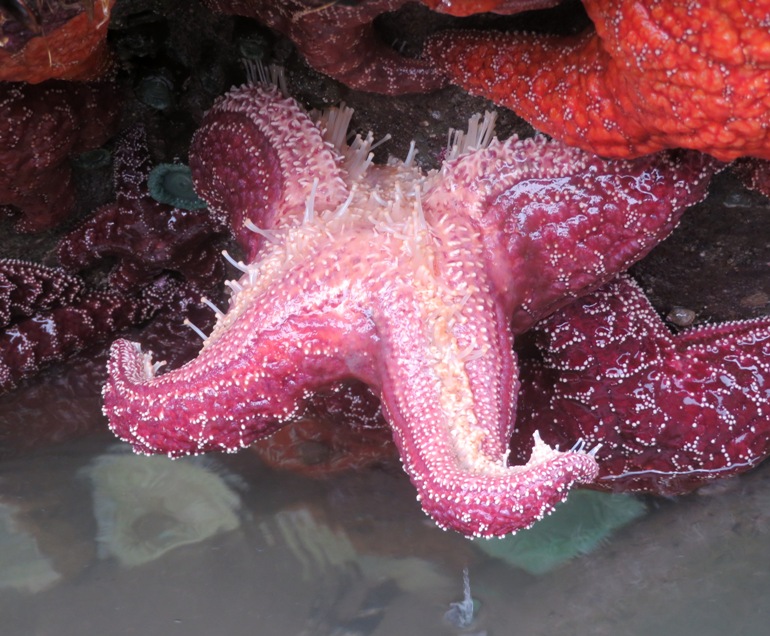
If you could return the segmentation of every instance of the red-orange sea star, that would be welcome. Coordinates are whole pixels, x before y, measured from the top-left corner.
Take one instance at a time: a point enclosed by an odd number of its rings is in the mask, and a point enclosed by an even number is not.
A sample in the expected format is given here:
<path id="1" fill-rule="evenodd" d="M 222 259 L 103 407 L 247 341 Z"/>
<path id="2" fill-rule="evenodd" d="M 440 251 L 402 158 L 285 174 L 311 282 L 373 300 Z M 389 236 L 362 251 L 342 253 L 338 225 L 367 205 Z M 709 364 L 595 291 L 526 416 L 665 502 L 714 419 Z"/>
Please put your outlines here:
<path id="1" fill-rule="evenodd" d="M 255 18 L 292 40 L 310 66 L 354 89 L 392 95 L 414 92 L 428 92 L 442 87 L 447 82 L 440 71 L 424 60 L 404 56 L 378 36 L 374 24 L 375 18 L 382 14 L 399 10 L 409 0 L 365 0 L 357 2 L 339 2 L 323 0 L 285 0 L 278 2 L 271 0 L 203 0 L 212 11 Z M 459 16 L 465 16 L 482 12 L 512 14 L 556 5 L 560 0 L 419 0 L 425 5 L 439 12 Z"/>
<path id="2" fill-rule="evenodd" d="M 24 24 L 19 15 L 13 15 L 4 8 L 0 8 L 0 80 L 38 83 L 49 79 L 90 80 L 99 78 L 110 65 L 110 58 L 106 43 L 111 8 L 116 0 L 97 0 L 89 2 L 53 2 L 39 3 L 34 12 L 28 11 L 32 24 Z M 21 9 L 25 9 L 25 3 L 19 3 Z"/>
<path id="3" fill-rule="evenodd" d="M 583 0 L 596 29 L 573 38 L 519 33 L 446 32 L 429 41 L 424 55 L 447 73 L 451 80 L 474 94 L 481 94 L 515 111 L 538 129 L 568 143 L 608 157 L 634 157 L 676 146 L 700 150 L 726 161 L 742 156 L 770 158 L 770 31 L 766 22 L 770 11 L 770 0 L 745 3 L 690 2 L 681 4 L 672 0 Z"/>

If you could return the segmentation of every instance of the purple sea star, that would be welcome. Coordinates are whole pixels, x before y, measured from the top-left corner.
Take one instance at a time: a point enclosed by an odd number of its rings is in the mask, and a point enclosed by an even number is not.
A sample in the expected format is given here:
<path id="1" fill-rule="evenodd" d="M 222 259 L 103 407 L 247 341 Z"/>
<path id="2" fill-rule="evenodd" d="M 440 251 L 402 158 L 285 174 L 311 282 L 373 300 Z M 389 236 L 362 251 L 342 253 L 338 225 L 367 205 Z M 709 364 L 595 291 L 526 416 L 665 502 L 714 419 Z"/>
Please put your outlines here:
<path id="1" fill-rule="evenodd" d="M 81 271 L 110 258 L 115 261 L 109 276 L 110 287 L 116 290 L 135 290 L 169 270 L 204 290 L 221 283 L 225 274 L 217 238 L 225 230 L 204 210 L 186 210 L 155 201 L 148 190 L 147 179 L 152 167 L 144 127 L 135 126 L 122 134 L 117 144 L 114 160 L 115 201 L 101 207 L 90 217 L 61 239 L 58 248 L 59 261 L 68 269 Z"/>
<path id="2" fill-rule="evenodd" d="M 114 81 L 87 83 L 50 81 L 37 85 L 21 83 L 0 82 L 0 173 L 0 216 L 5 212 L 22 212 L 16 229 L 26 232 L 35 232 L 50 228 L 63 221 L 71 212 L 76 199 L 68 160 L 71 155 L 101 146 L 111 136 L 120 115 L 120 94 Z"/>
<path id="3" fill-rule="evenodd" d="M 40 264 L 14 259 L 0 259 L 0 327 L 4 327 L 19 319 L 28 318 L 41 311 L 45 311 L 62 304 L 69 304 L 84 291 L 84 283 L 80 278 L 64 271 L 60 268 L 48 267 Z"/>
<path id="4" fill-rule="evenodd" d="M 147 176 L 150 171 L 149 154 L 143 129 L 134 127 L 122 135 L 114 152 L 116 201 L 102 207 L 59 242 L 59 260 L 66 269 L 49 267 L 13 259 L 0 259 L 0 393 L 15 387 L 19 380 L 35 374 L 50 363 L 64 360 L 100 341 L 113 338 L 118 332 L 139 324 L 158 314 L 153 322 L 151 340 L 161 345 L 174 337 L 165 328 L 173 312 L 177 332 L 180 316 L 194 315 L 202 294 L 220 285 L 224 277 L 224 267 L 216 240 L 226 229 L 204 210 L 183 210 L 154 200 L 147 190 Z M 113 261 L 106 288 L 98 289 L 86 284 L 78 273 L 90 278 L 87 271 L 105 260 Z M 176 351 L 168 357 L 173 366 L 185 353 L 176 341 Z"/>
<path id="5" fill-rule="evenodd" d="M 543 355 L 543 362 L 523 365 L 519 412 L 512 444 L 514 458 L 525 459 L 535 430 L 550 444 L 568 448 L 579 440 L 591 447 L 601 445 L 596 454 L 600 470 L 593 486 L 613 490 L 631 490 L 670 495 L 687 492 L 713 480 L 749 470 L 770 454 L 767 426 L 770 398 L 770 317 L 701 326 L 672 336 L 636 283 L 624 276 L 540 322 L 534 329 Z"/>
<path id="6" fill-rule="evenodd" d="M 113 291 L 89 288 L 81 279 L 60 268 L 53 268 L 14 259 L 0 259 L 0 393 L 14 388 L 19 380 L 32 375 L 51 363 L 65 359 L 101 340 L 113 337 L 118 332 L 148 319 L 165 301 L 175 284 L 160 281 L 133 295 Z"/>
<path id="7" fill-rule="evenodd" d="M 764 160 L 753 158 L 742 158 L 731 164 L 731 168 L 741 179 L 746 187 L 762 194 L 767 197 L 770 197 L 770 160 Z"/>
<path id="8" fill-rule="evenodd" d="M 557 451 L 538 441 L 527 465 L 507 465 L 518 381 L 511 337 L 579 295 L 587 293 L 642 256 L 671 231 L 685 207 L 701 199 L 718 163 L 695 153 L 661 154 L 633 161 L 609 162 L 544 138 L 491 140 L 491 121 L 472 118 L 468 136 L 458 135 L 440 172 L 423 173 L 413 165 L 414 154 L 385 166 L 369 165 L 370 139 L 344 143 L 349 111 L 332 110 L 317 126 L 294 102 L 271 89 L 247 86 L 232 90 L 211 108 L 193 142 L 190 161 L 198 192 L 214 212 L 226 216 L 247 257 L 240 280 L 229 282 L 233 292 L 227 313 L 221 313 L 198 358 L 179 369 L 159 376 L 150 356 L 125 339 L 113 343 L 104 408 L 115 433 L 142 453 L 164 452 L 172 456 L 245 447 L 302 414 L 304 399 L 325 386 L 353 377 L 366 383 L 379 395 L 403 463 L 424 509 L 438 524 L 471 535 L 502 535 L 530 525 L 563 499 L 572 483 L 593 481 L 598 469 L 594 455 L 576 450 Z"/>

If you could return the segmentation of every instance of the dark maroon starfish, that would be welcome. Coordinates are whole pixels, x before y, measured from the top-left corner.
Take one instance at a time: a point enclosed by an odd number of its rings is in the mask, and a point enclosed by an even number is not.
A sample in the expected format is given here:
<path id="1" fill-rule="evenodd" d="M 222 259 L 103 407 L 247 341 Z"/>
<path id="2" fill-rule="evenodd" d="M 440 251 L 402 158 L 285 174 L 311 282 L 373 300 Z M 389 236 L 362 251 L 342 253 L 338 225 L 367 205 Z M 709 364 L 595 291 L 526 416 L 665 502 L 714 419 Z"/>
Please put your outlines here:
<path id="1" fill-rule="evenodd" d="M 163 304 L 173 284 L 160 281 L 132 295 L 109 290 L 90 289 L 80 278 L 58 268 L 51 268 L 12 259 L 0 259 L 0 305 L 4 324 L 0 333 L 0 393 L 14 388 L 19 380 L 31 376 L 47 365 L 67 358 L 101 340 L 111 337 L 130 326 L 144 322 Z"/>
<path id="2" fill-rule="evenodd" d="M 255 18 L 290 39 L 311 67 L 354 89 L 390 95 L 430 92 L 446 85 L 447 81 L 435 64 L 403 55 L 377 33 L 374 22 L 377 17 L 385 13 L 397 11 L 414 0 L 281 0 L 205 0 L 205 4 L 213 11 Z M 560 0 L 419 0 L 425 5 L 438 12 L 461 16 L 485 12 L 513 14 L 557 5 Z"/>
<path id="3" fill-rule="evenodd" d="M 467 16 L 479 13 L 489 12 L 507 15 L 553 7 L 557 5 L 562 0 L 419 0 L 425 5 L 436 11 L 457 16 Z"/>
<path id="4" fill-rule="evenodd" d="M 24 231 L 38 231 L 52 227 L 65 219 L 72 209 L 75 196 L 68 159 L 72 154 L 98 147 L 112 135 L 120 110 L 119 92 L 114 82 L 82 83 L 51 80 L 37 85 L 18 83 L 0 82 L 0 213 L 5 208 L 23 213 L 16 229 Z"/>
<path id="5" fill-rule="evenodd" d="M 0 328 L 5 327 L 15 321 L 30 317 L 39 312 L 48 310 L 56 306 L 69 304 L 83 292 L 84 284 L 81 279 L 58 268 L 48 267 L 40 264 L 14 259 L 0 259 Z"/>
<path id="6" fill-rule="evenodd" d="M 344 143 L 348 111 L 333 110 L 318 126 L 291 100 L 281 98 L 274 89 L 247 86 L 231 91 L 210 110 L 193 142 L 190 161 L 198 190 L 214 212 L 226 216 L 247 256 L 240 280 L 229 283 L 234 294 L 197 359 L 177 370 L 159 376 L 149 356 L 124 339 L 113 344 L 104 407 L 114 431 L 141 452 L 163 452 L 173 455 L 242 448 L 301 415 L 305 399 L 321 388 L 351 377 L 366 382 L 379 394 L 406 470 L 417 489 L 422 506 L 439 524 L 472 535 L 500 535 L 528 526 L 562 500 L 573 482 L 594 480 L 597 468 L 593 455 L 577 450 L 556 451 L 540 442 L 526 466 L 506 465 L 518 382 L 511 337 L 577 296 L 590 291 L 636 260 L 670 232 L 686 206 L 702 198 L 717 162 L 693 153 L 662 154 L 630 162 L 608 162 L 545 139 L 490 141 L 489 122 L 472 121 L 473 134 L 456 142 L 440 172 L 425 175 L 413 165 L 413 155 L 385 166 L 369 166 L 370 139 Z"/>
<path id="7" fill-rule="evenodd" d="M 741 179 L 746 187 L 752 190 L 759 192 L 765 196 L 770 198 L 770 160 L 765 160 L 754 158 L 742 158 L 731 165 L 734 171 Z"/>
<path id="8" fill-rule="evenodd" d="M 162 344 L 169 339 L 166 325 L 173 310 L 176 331 L 183 316 L 194 315 L 202 294 L 221 284 L 225 274 L 218 241 L 225 228 L 204 210 L 184 210 L 153 200 L 147 189 L 147 177 L 151 167 L 144 129 L 135 127 L 123 134 L 117 144 L 114 158 L 116 201 L 101 208 L 74 230 L 61 239 L 58 250 L 59 259 L 68 271 L 16 260 L 0 260 L 0 329 L 0 392 L 13 388 L 20 379 L 31 376 L 49 364 L 67 359 L 76 353 L 129 327 L 145 322 L 159 311 L 151 343 Z M 98 289 L 86 285 L 81 277 L 105 261 L 112 265 L 106 288 Z M 178 361 L 183 351 L 169 355 L 170 364 Z"/>
<path id="9" fill-rule="evenodd" d="M 558 447 L 569 447 L 581 440 L 596 450 L 599 472 L 594 486 L 612 490 L 630 490 L 669 495 L 687 492 L 712 480 L 744 472 L 770 455 L 770 317 L 704 326 L 672 335 L 634 281 L 622 276 L 600 290 L 570 305 L 534 327 L 544 359 L 542 363 L 524 365 L 517 428 L 511 441 L 515 459 L 526 458 L 533 431 L 538 431 L 544 441 Z"/>
<path id="10" fill-rule="evenodd" d="M 103 206 L 74 230 L 61 239 L 58 249 L 59 261 L 68 269 L 82 271 L 106 260 L 115 262 L 108 278 L 112 289 L 136 290 L 166 272 L 174 272 L 176 276 L 205 290 L 222 283 L 224 271 L 218 239 L 224 230 L 205 210 L 188 210 L 161 203 L 152 198 L 147 186 L 147 178 L 152 167 L 144 128 L 135 126 L 122 134 L 117 144 L 114 159 L 115 201 Z"/>

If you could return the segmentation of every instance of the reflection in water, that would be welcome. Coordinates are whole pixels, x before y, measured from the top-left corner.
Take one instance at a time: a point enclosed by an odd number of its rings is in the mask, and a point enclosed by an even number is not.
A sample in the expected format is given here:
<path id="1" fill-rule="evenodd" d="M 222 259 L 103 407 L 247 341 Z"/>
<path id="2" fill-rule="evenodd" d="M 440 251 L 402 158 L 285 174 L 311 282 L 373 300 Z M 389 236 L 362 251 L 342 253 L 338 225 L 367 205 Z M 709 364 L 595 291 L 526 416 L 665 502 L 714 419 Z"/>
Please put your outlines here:
<path id="1" fill-rule="evenodd" d="M 641 504 L 635 500 L 594 500 L 590 492 L 573 498 L 578 507 L 549 534 L 547 524 L 495 545 L 507 546 L 505 554 L 491 554 L 487 544 L 436 529 L 422 513 L 404 473 L 387 465 L 312 479 L 267 467 L 253 452 L 174 461 L 129 455 L 106 431 L 97 400 L 54 383 L 26 398 L 0 399 L 0 426 L 18 426 L 13 435 L 5 435 L 0 459 L 0 615 L 2 636 L 109 634 L 252 636 L 256 634 L 382 636 L 408 634 L 435 636 L 520 633 L 533 636 L 563 634 L 664 634 L 681 636 L 765 633 L 770 607 L 770 469 L 745 476 L 719 492 L 648 504 L 649 511 L 602 539 L 611 530 L 639 514 Z M 463 570 L 471 572 L 466 597 L 460 596 Z M 65 434 L 49 428 L 66 412 Z M 22 433 L 33 430 L 36 447 Z M 617 501 L 632 505 L 618 512 Z"/>
<path id="2" fill-rule="evenodd" d="M 330 569 L 338 568 L 353 563 L 356 558 L 356 551 L 348 538 L 341 529 L 333 530 L 323 523 L 317 523 L 309 509 L 302 508 L 293 510 L 280 511 L 269 520 L 261 522 L 259 526 L 269 547 L 274 547 L 280 543 L 276 538 L 274 528 L 280 533 L 280 540 L 288 547 L 301 566 L 303 579 L 307 580 L 325 574 Z"/>
<path id="3" fill-rule="evenodd" d="M 201 542 L 219 533 L 235 529 L 240 523 L 237 512 L 241 499 L 221 475 L 211 471 L 197 458 L 175 461 L 163 456 L 143 457 L 132 454 L 123 447 L 117 454 L 105 454 L 95 459 L 82 473 L 90 479 L 93 491 L 94 513 L 98 527 L 99 556 L 103 557 L 114 556 L 125 566 L 136 566 L 156 559 L 170 550 L 183 545 Z"/>
<path id="4" fill-rule="evenodd" d="M 0 503 L 0 588 L 12 588 L 32 592 L 36 592 L 44 589 L 58 580 L 60 576 L 46 556 L 42 554 L 35 538 L 21 527 L 16 518 L 18 510 L 10 505 Z"/>

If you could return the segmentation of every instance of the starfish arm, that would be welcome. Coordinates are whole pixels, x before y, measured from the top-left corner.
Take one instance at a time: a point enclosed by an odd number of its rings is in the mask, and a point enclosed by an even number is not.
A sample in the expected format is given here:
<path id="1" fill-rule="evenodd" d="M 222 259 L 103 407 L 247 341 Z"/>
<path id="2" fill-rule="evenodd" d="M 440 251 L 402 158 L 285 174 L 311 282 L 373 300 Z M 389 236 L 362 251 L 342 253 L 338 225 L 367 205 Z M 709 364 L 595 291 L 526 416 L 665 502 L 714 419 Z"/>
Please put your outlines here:
<path id="1" fill-rule="evenodd" d="M 768 35 L 765 24 L 770 7 L 768 0 L 759 0 L 748 7 L 698 1 L 686 7 L 672 1 L 665 2 L 628 0 L 585 0 L 584 6 L 595 27 L 601 50 L 606 57 L 606 74 L 598 78 L 614 96 L 621 110 L 619 126 L 630 140 L 627 146 L 611 156 L 633 156 L 663 148 L 677 147 L 698 149 L 725 161 L 748 155 L 770 158 L 768 127 L 770 120 Z M 643 127 L 646 133 L 637 137 L 634 125 Z M 586 107 L 596 106 L 593 99 Z"/>
<path id="2" fill-rule="evenodd" d="M 113 159 L 113 177 L 116 200 L 119 205 L 126 205 L 133 201 L 147 196 L 147 190 L 146 181 L 152 167 L 152 163 L 145 128 L 141 125 L 135 124 L 119 136 Z"/>
<path id="3" fill-rule="evenodd" d="M 316 125 L 294 100 L 282 97 L 275 87 L 245 85 L 232 91 L 217 101 L 194 136 L 190 152 L 190 165 L 197 192 L 208 204 L 211 211 L 229 224 L 250 261 L 265 242 L 262 236 L 245 228 L 244 223 L 250 221 L 263 230 L 299 221 L 308 199 L 312 199 L 314 211 L 318 212 L 341 205 L 348 195 L 338 154 L 326 143 Z"/>
<path id="4" fill-rule="evenodd" d="M 23 212 L 15 228 L 19 232 L 36 232 L 58 225 L 71 213 L 75 203 L 74 184 L 72 178 L 72 170 L 68 162 L 47 169 L 28 179 L 19 179 L 7 189 L 0 185 L 6 194 L 0 194 L 0 198 L 12 207 L 4 209 L 0 208 L 0 214 L 4 215 L 7 210 L 15 215 L 14 207 Z M 4 176 L 0 175 L 0 181 Z"/>
<path id="5" fill-rule="evenodd" d="M 578 482 L 591 483 L 597 474 L 597 466 L 593 456 L 580 452 L 559 452 L 540 442 L 526 465 L 506 467 L 507 452 L 501 452 L 496 459 L 479 453 L 471 466 L 465 463 L 458 452 L 459 421 L 450 421 L 451 416 L 436 408 L 432 400 L 438 398 L 431 384 L 434 378 L 416 365 L 406 365 L 387 379 L 382 392 L 386 417 L 391 428 L 405 468 L 417 490 L 420 503 L 424 510 L 439 526 L 457 531 L 469 536 L 502 536 L 528 527 L 551 511 L 556 504 L 565 499 L 571 486 Z"/>
<path id="6" fill-rule="evenodd" d="M 72 6 L 67 3 L 61 3 L 68 14 L 62 15 L 59 2 L 36 6 L 32 9 L 40 22 L 37 28 L 27 29 L 6 12 L 7 3 L 3 3 L 2 21 L 3 31 L 3 46 L 0 50 L 0 81 L 22 81 L 34 84 L 53 78 L 65 80 L 86 80 L 101 77 L 110 67 L 113 60 L 107 46 L 107 34 L 112 6 L 116 0 L 103 0 L 88 4 Z M 6 47 L 7 33 L 17 36 L 9 41 L 10 46 Z M 21 6 L 28 10 L 26 3 L 17 3 L 9 6 Z"/>
<path id="7" fill-rule="evenodd" d="M 454 31 L 435 36 L 427 42 L 424 54 L 446 72 L 451 82 L 476 95 L 482 95 L 514 111 L 540 131 L 556 137 L 570 145 L 592 150 L 605 156 L 625 157 L 630 135 L 643 138 L 649 136 L 640 124 L 628 123 L 629 132 L 616 123 L 623 118 L 622 104 L 603 81 L 610 60 L 593 31 L 569 38 L 521 33 Z"/>
<path id="8" fill-rule="evenodd" d="M 560 0 L 440 0 L 420 0 L 423 4 L 436 11 L 460 17 L 464 17 L 475 14 L 488 12 L 507 15 L 553 7 L 559 4 Z"/>
<path id="9" fill-rule="evenodd" d="M 131 291 L 164 273 L 175 272 L 179 279 L 186 280 L 205 290 L 220 282 L 224 269 L 217 237 L 223 230 L 206 211 L 181 209 L 154 199 L 148 189 L 147 179 L 152 167 L 144 127 L 132 126 L 118 138 L 114 156 L 114 177 L 116 201 L 102 206 L 58 241 L 57 252 L 59 262 L 67 269 L 81 271 L 100 263 L 112 265 L 108 280 L 110 288 Z"/>
<path id="10" fill-rule="evenodd" d="M 505 318 L 501 313 L 497 322 L 487 320 L 483 295 L 472 298 L 467 311 L 458 310 L 456 320 L 467 328 L 443 330 L 440 317 L 425 317 L 420 310 L 421 302 L 414 296 L 413 287 L 390 285 L 381 300 L 388 311 L 378 322 L 384 352 L 381 392 L 386 419 L 390 425 L 405 468 L 417 490 L 422 507 L 439 525 L 472 536 L 501 536 L 530 526 L 565 498 L 573 483 L 593 481 L 597 468 L 593 456 L 580 452 L 558 452 L 541 443 L 527 465 L 507 467 L 507 442 L 515 396 L 515 359 Z"/>
<path id="11" fill-rule="evenodd" d="M 754 190 L 770 198 L 770 161 L 751 158 L 747 158 L 734 162 L 731 166 L 732 171 L 742 180 L 745 187 L 749 189 Z"/>
<path id="12" fill-rule="evenodd" d="M 156 377 L 150 357 L 135 344 L 122 339 L 113 344 L 109 365 L 110 379 L 104 390 L 104 409 L 110 420 L 112 430 L 122 439 L 131 443 L 136 451 L 148 454 L 162 452 L 172 456 L 201 453 L 213 450 L 237 451 L 270 434 L 302 413 L 303 400 L 315 389 L 352 374 L 341 358 L 324 355 L 306 355 L 310 351 L 329 351 L 327 340 L 340 339 L 343 328 L 335 334 L 331 328 L 317 331 L 317 337 L 310 337 L 306 331 L 308 325 L 300 326 L 289 321 L 276 333 L 266 333 L 248 343 L 237 356 L 229 356 L 225 363 L 212 359 L 222 354 L 223 343 L 214 346 L 210 355 L 203 354 L 184 367 Z M 262 366 L 254 367 L 253 360 L 258 360 Z"/>
<path id="13" fill-rule="evenodd" d="M 117 222 L 104 222 L 108 221 L 117 221 L 121 219 L 120 208 L 115 204 L 106 204 L 68 233 L 59 243 L 57 247 L 57 256 L 62 266 L 70 270 L 84 270 L 102 259 L 105 255 L 103 246 L 115 244 L 131 232 L 131 226 Z"/>
<path id="14" fill-rule="evenodd" d="M 161 298 L 150 298 L 151 294 L 139 299 L 119 293 L 88 290 L 80 294 L 67 305 L 36 313 L 32 316 L 7 327 L 0 333 L 0 392 L 13 389 L 20 380 L 33 374 L 55 361 L 65 359 L 103 339 L 114 336 L 118 332 L 147 320 L 163 302 Z"/>
<path id="15" fill-rule="evenodd" d="M 534 368 L 523 383 L 519 425 L 513 447 L 522 446 L 536 429 L 551 443 L 566 443 L 577 438 L 602 446 L 597 455 L 601 470 L 595 485 L 611 489 L 621 488 L 668 494 L 684 493 L 713 479 L 745 471 L 770 454 L 767 429 L 770 394 L 770 318 L 701 327 L 672 336 L 636 284 L 626 278 L 621 278 L 554 315 L 537 327 L 544 354 L 543 366 Z"/>
<path id="16" fill-rule="evenodd" d="M 4 327 L 21 318 L 28 318 L 37 313 L 49 310 L 55 307 L 69 305 L 84 292 L 85 285 L 81 279 L 59 268 L 49 267 L 35 263 L 14 259 L 0 259 L 0 327 Z"/>
<path id="17" fill-rule="evenodd" d="M 493 280 L 513 318 L 514 333 L 525 331 L 539 319 L 575 298 L 596 288 L 643 257 L 673 230 L 686 208 L 705 198 L 711 176 L 723 166 L 717 161 L 696 152 L 665 152 L 634 160 L 606 161 L 580 150 L 543 138 L 491 142 L 488 147 L 468 154 L 448 163 L 442 170 L 442 180 L 429 197 L 431 204 L 449 209 L 463 205 L 479 225 Z"/>
<path id="18" fill-rule="evenodd" d="M 494 227 L 499 228 L 510 269 L 510 281 L 517 281 L 512 297 L 514 332 L 528 329 L 538 319 L 607 282 L 642 258 L 674 229 L 687 208 L 705 198 L 711 177 L 722 167 L 720 163 L 700 153 L 688 152 L 665 152 L 635 160 L 606 162 L 593 157 L 584 170 L 564 178 L 521 182 L 498 197 L 490 207 L 487 220 Z"/>
<path id="19" fill-rule="evenodd" d="M 607 157 L 637 157 L 663 149 L 680 147 L 701 150 L 727 162 L 741 156 L 770 157 L 768 86 L 770 82 L 767 60 L 766 0 L 747 9 L 737 4 L 728 7 L 708 2 L 693 2 L 685 6 L 669 0 L 584 0 L 584 5 L 596 28 L 579 36 L 563 37 L 537 34 L 457 31 L 439 34 L 427 41 L 423 55 L 444 71 L 451 82 L 510 108 L 540 130 L 563 141 Z"/>
<path id="20" fill-rule="evenodd" d="M 299 289 L 307 279 L 305 266 L 288 270 L 284 278 L 250 282 L 249 273 L 241 279 L 227 314 L 220 314 L 214 329 L 197 358 L 181 368 L 156 376 L 158 365 L 135 344 L 124 340 L 114 342 L 108 367 L 110 378 L 104 390 L 104 409 L 116 434 L 144 453 L 166 453 L 172 456 L 218 450 L 238 450 L 271 433 L 300 414 L 304 399 L 317 389 L 344 378 L 358 377 L 371 382 L 367 351 L 371 349 L 372 328 L 369 319 L 361 312 L 345 304 L 344 290 L 331 291 L 318 284 L 306 286 L 305 293 L 291 299 L 286 291 Z"/>
<path id="21" fill-rule="evenodd" d="M 95 148 L 107 141 L 119 118 L 121 99 L 114 82 L 88 83 L 52 81 L 34 85 L 22 83 L 0 82 L 0 165 L 4 166 L 0 174 L 0 209 L 6 204 L 18 207 L 23 215 L 16 228 L 25 232 L 34 232 L 48 229 L 61 222 L 71 212 L 75 197 L 68 157 L 72 154 Z"/>
<path id="22" fill-rule="evenodd" d="M 387 95 L 398 95 L 408 93 L 424 93 L 439 89 L 446 85 L 446 80 L 441 73 L 426 60 L 406 57 L 381 40 L 374 28 L 372 21 L 375 15 L 364 17 L 368 22 L 361 24 L 353 24 L 344 29 L 339 28 L 334 13 L 351 12 L 349 7 L 327 9 L 329 24 L 336 24 L 325 37 L 318 37 L 317 18 L 311 14 L 292 30 L 292 40 L 301 43 L 302 52 L 308 63 L 317 70 L 356 90 L 372 92 Z M 389 1 L 385 4 L 396 5 L 404 4 L 403 0 Z"/>

